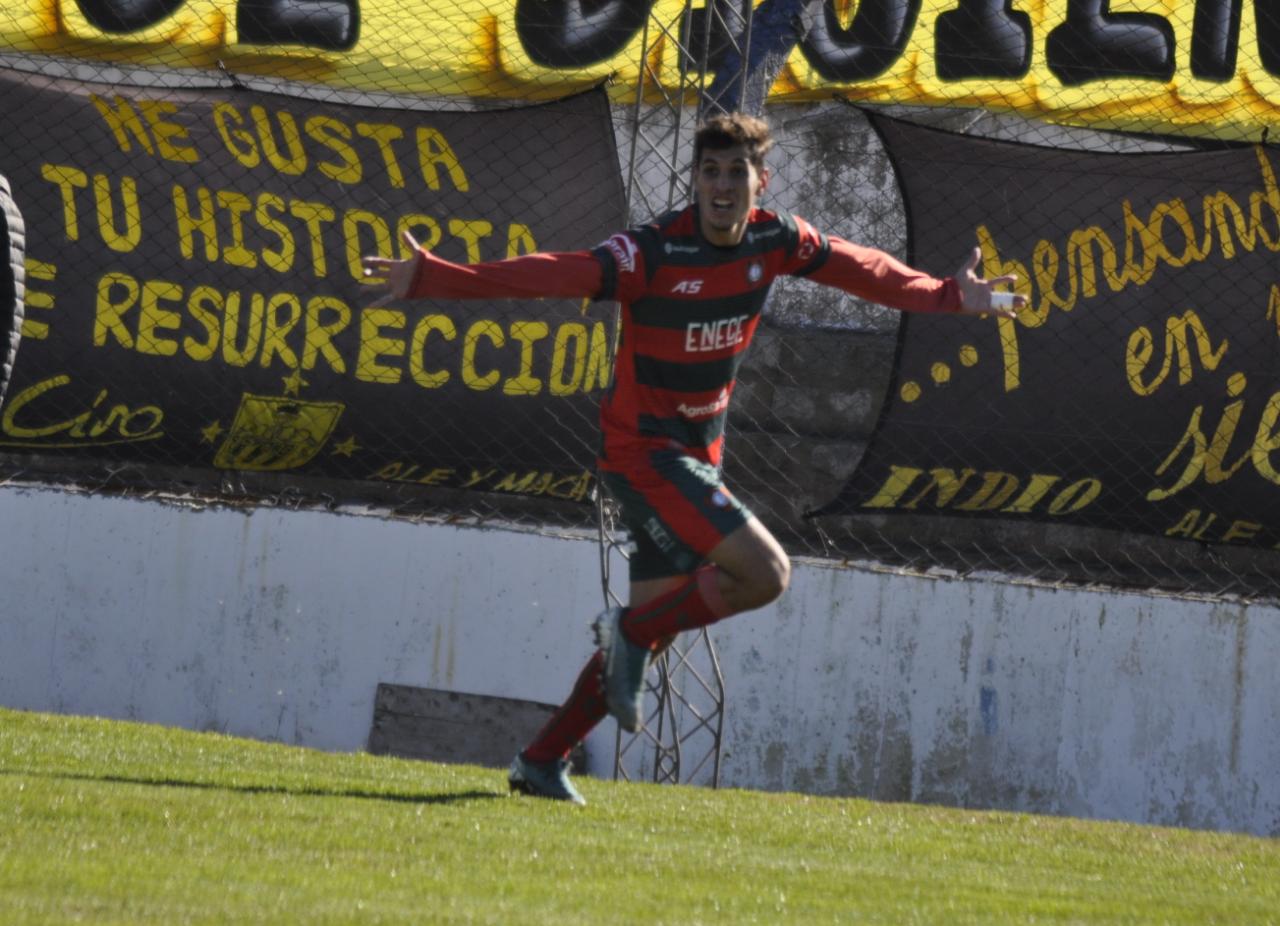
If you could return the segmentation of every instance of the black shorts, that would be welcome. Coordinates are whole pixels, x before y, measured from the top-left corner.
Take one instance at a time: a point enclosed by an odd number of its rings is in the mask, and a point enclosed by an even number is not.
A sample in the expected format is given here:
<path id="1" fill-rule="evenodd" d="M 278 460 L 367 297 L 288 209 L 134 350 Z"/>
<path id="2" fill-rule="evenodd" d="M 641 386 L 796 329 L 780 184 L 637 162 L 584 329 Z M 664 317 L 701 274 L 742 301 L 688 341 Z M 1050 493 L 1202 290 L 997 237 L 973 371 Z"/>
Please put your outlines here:
<path id="1" fill-rule="evenodd" d="M 621 519 L 635 545 L 629 564 L 630 580 L 637 581 L 691 574 L 720 542 L 751 519 L 752 514 L 724 485 L 717 468 L 676 449 L 660 449 L 645 454 L 623 472 L 600 470 L 599 479 L 621 507 Z"/>

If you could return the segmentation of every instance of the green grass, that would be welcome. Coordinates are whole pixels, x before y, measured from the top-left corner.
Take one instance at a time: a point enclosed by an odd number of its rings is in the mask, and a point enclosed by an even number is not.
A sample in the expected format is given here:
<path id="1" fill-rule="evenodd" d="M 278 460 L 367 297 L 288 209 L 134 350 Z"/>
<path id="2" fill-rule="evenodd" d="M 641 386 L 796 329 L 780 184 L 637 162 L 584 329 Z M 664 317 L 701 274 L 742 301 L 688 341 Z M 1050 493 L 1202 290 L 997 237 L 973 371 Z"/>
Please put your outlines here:
<path id="1" fill-rule="evenodd" d="M 393 923 L 605 924 L 616 923 L 875 923 L 892 924 L 1113 923 L 1280 924 L 1280 842 L 1237 835 L 817 797 L 581 780 L 586 809 L 507 795 L 503 771 L 357 755 L 340 755 L 138 724 L 0 710 L 0 923 Z"/>

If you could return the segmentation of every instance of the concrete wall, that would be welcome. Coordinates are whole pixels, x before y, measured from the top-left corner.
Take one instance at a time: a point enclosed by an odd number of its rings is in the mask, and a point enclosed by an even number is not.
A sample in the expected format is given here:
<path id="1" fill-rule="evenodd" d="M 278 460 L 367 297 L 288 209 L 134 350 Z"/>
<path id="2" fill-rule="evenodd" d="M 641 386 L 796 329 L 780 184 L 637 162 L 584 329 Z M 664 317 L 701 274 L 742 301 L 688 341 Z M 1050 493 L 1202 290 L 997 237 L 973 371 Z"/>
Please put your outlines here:
<path id="1" fill-rule="evenodd" d="M 993 579 L 946 580 L 800 563 L 790 592 L 776 605 L 714 629 L 729 693 L 722 784 L 1134 820 L 1280 835 L 1280 673 L 1280 609 L 1015 585 Z M 7 488 L 0 490 L 0 581 L 7 593 L 0 623 L 0 704 L 15 708 L 121 717 L 337 750 L 361 750 L 369 733 L 375 686 L 387 682 L 552 702 L 560 701 L 589 650 L 588 619 L 601 603 L 597 549 L 591 540 L 401 522 L 315 512 L 195 510 L 147 502 Z M 588 744 L 592 771 L 610 773 L 615 729 L 608 721 Z"/>

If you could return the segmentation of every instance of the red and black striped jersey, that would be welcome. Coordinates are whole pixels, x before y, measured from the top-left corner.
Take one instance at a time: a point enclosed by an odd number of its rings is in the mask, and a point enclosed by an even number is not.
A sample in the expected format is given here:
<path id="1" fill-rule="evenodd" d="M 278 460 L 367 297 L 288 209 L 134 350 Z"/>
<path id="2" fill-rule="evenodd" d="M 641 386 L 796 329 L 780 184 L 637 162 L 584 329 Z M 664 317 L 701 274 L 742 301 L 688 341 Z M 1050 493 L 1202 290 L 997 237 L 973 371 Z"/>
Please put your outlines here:
<path id="1" fill-rule="evenodd" d="M 823 265 L 831 252 L 829 239 L 798 216 L 756 208 L 751 212 L 743 239 L 736 247 L 720 247 L 707 242 L 701 234 L 695 205 L 613 236 L 591 252 L 603 268 L 599 298 L 621 302 L 621 325 L 613 385 L 601 403 L 603 437 L 601 464 L 606 470 L 625 465 L 628 456 L 649 447 L 674 444 L 713 465 L 720 462 L 727 411 L 745 352 L 753 337 L 772 282 L 779 274 L 808 275 Z"/>
<path id="2" fill-rule="evenodd" d="M 937 278 L 911 268 L 885 252 L 821 234 L 802 219 L 783 212 L 753 209 L 742 241 L 734 247 L 713 246 L 700 235 L 696 205 L 611 237 L 592 251 L 538 253 L 473 265 L 457 265 L 421 249 L 407 295 L 415 298 L 582 297 L 620 301 L 622 322 L 613 384 L 602 402 L 601 416 L 604 444 L 600 463 L 606 469 L 626 468 L 629 455 L 652 447 L 675 445 L 708 462 L 720 463 L 726 414 L 744 353 L 753 336 L 772 281 L 780 274 L 799 275 L 899 310 L 913 312 L 956 312 L 963 303 L 956 278 Z"/>

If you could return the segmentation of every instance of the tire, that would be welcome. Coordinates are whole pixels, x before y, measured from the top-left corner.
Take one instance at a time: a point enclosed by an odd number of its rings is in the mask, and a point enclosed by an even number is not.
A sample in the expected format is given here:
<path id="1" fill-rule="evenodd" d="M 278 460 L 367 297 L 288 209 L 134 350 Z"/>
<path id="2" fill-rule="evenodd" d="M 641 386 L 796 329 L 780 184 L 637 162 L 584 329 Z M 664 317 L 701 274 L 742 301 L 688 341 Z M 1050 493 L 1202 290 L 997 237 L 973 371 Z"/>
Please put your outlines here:
<path id="1" fill-rule="evenodd" d="M 0 224 L 0 254 L 5 257 L 4 269 L 0 271 L 0 372 L 0 404 L 2 404 L 10 381 L 20 341 L 24 316 L 25 276 L 25 224 L 11 193 L 7 178 L 0 174 L 0 208 L 3 212 L 3 220 Z"/>

